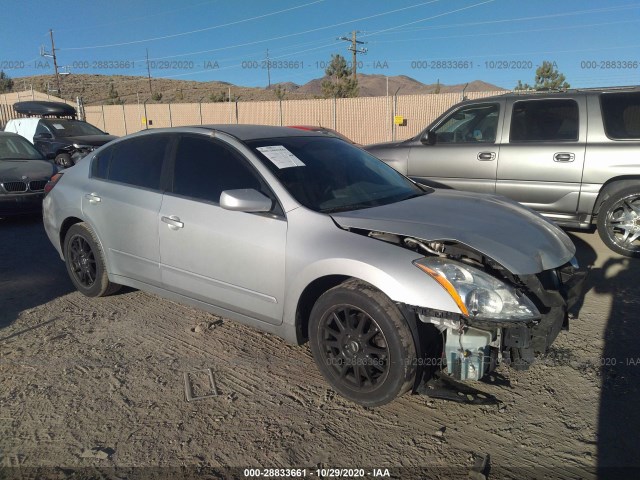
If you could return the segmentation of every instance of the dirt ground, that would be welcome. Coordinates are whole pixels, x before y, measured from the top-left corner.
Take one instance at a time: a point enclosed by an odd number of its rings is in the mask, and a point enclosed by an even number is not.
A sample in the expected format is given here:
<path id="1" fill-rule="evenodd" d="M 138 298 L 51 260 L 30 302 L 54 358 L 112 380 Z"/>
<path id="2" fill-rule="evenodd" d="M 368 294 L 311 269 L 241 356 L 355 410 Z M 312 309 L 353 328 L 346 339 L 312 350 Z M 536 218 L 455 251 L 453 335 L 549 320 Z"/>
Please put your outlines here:
<path id="1" fill-rule="evenodd" d="M 106 299 L 87 299 L 74 290 L 62 262 L 46 238 L 40 218 L 0 219 L 0 478 L 113 478 L 202 476 L 206 478 L 253 478 L 243 468 L 307 468 L 306 477 L 318 477 L 316 468 L 363 468 L 366 478 L 375 478 L 373 468 L 388 469 L 393 478 L 485 478 L 469 472 L 477 459 L 489 455 L 486 478 L 640 478 L 640 353 L 637 324 L 640 320 L 640 260 L 627 260 L 608 251 L 595 233 L 572 233 L 581 264 L 590 268 L 582 309 L 568 331 L 561 333 L 549 355 L 524 373 L 501 367 L 505 385 L 479 384 L 481 389 L 500 398 L 501 406 L 464 405 L 411 394 L 381 408 L 365 409 L 340 398 L 329 388 L 315 367 L 307 346 L 290 346 L 275 337 L 131 288 Z M 197 395 L 209 392 L 207 368 L 213 372 L 218 396 L 187 402 L 185 398 L 185 372 Z M 325 478 L 348 472 L 325 471 Z"/>

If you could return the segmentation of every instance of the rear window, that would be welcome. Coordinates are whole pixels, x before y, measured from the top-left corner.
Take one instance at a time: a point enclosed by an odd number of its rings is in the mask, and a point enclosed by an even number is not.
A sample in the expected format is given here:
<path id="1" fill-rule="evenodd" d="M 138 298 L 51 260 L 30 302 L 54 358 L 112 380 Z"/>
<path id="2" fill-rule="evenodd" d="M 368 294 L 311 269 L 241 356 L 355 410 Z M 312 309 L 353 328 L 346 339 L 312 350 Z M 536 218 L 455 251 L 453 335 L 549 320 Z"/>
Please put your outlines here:
<path id="1" fill-rule="evenodd" d="M 510 142 L 559 141 L 578 141 L 579 113 L 577 102 L 569 99 L 559 99 L 557 100 L 537 100 L 519 101 L 514 104 L 511 121 Z"/>
<path id="2" fill-rule="evenodd" d="M 165 134 L 151 134 L 134 138 L 119 142 L 109 148 L 102 150 L 100 154 L 93 159 L 91 176 L 130 185 L 155 190 L 160 190 L 161 174 L 164 160 L 171 137 Z"/>
<path id="3" fill-rule="evenodd" d="M 605 93 L 600 96 L 601 107 L 605 131 L 608 137 L 614 139 L 640 139 L 640 92 L 632 92 L 630 93 Z"/>

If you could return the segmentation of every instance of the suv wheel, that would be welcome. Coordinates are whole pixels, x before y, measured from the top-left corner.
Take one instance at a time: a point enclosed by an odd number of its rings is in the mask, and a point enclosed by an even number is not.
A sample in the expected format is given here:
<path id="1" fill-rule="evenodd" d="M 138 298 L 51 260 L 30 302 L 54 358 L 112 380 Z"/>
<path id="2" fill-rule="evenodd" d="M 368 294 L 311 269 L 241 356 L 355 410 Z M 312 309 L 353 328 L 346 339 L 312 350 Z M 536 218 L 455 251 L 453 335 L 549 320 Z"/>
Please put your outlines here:
<path id="1" fill-rule="evenodd" d="M 385 295 L 368 284 L 357 280 L 349 280 L 323 294 L 313 307 L 310 318 L 309 333 L 311 350 L 318 368 L 334 389 L 348 399 L 365 406 L 378 406 L 388 403 L 411 388 L 415 380 L 417 368 L 416 346 L 406 320 L 393 302 Z"/>
<path id="2" fill-rule="evenodd" d="M 120 289 L 120 285 L 111 283 L 108 278 L 103 255 L 95 236 L 89 227 L 84 223 L 77 223 L 70 227 L 65 237 L 64 244 L 64 254 L 67 271 L 73 283 L 82 294 L 91 297 L 98 297 L 110 295 Z"/>
<path id="3" fill-rule="evenodd" d="M 598 232 L 603 241 L 611 250 L 628 257 L 640 257 L 640 186 L 634 186 L 618 192 L 606 200 L 602 205 L 598 214 L 597 221 Z"/>

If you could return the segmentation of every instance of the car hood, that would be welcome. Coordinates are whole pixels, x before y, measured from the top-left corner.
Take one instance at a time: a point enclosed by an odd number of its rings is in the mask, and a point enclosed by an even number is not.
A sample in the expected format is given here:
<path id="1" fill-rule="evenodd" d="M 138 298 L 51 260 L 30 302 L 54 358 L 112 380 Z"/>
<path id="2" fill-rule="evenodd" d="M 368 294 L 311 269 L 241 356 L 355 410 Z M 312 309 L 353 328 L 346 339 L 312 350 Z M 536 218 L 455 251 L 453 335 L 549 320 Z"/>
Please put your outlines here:
<path id="1" fill-rule="evenodd" d="M 334 221 L 343 228 L 356 228 L 413 237 L 426 241 L 455 241 L 466 245 L 496 261 L 516 275 L 533 274 L 560 266 L 572 259 L 575 253 L 575 246 L 563 231 L 540 215 L 505 197 L 456 191 L 437 190 L 426 195 L 388 205 L 332 214 Z"/>
<path id="2" fill-rule="evenodd" d="M 366 145 L 362 147 L 366 150 L 373 149 L 394 149 L 398 147 L 406 146 L 408 140 L 403 140 L 401 141 L 392 141 Z"/>
<path id="3" fill-rule="evenodd" d="M 63 139 L 68 141 L 69 143 L 73 143 L 81 145 L 101 146 L 119 137 L 112 135 L 87 135 L 85 136 L 77 136 L 63 137 Z"/>
<path id="4" fill-rule="evenodd" d="M 53 175 L 55 167 L 51 163 L 44 160 L 0 160 L 0 181 L 22 181 L 24 176 L 31 180 L 48 179 Z"/>

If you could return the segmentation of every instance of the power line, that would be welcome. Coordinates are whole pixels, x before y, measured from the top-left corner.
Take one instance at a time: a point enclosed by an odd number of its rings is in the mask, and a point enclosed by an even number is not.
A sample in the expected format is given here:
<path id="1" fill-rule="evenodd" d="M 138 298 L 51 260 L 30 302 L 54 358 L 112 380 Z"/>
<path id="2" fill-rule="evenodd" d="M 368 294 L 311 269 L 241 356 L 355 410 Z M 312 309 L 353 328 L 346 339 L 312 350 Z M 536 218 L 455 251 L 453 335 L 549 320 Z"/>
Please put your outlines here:
<path id="1" fill-rule="evenodd" d="M 393 30 L 406 27 L 406 26 L 415 24 L 441 17 L 462 11 L 478 7 L 479 6 L 494 2 L 496 0 L 487 0 L 472 5 L 449 11 L 429 17 L 388 28 L 375 32 L 362 35 L 368 37 L 376 35 Z"/>
<path id="2" fill-rule="evenodd" d="M 93 46 L 75 47 L 66 48 L 65 51 L 116 47 L 166 39 L 199 33 L 225 27 L 247 22 L 279 14 L 317 4 L 326 1 L 324 0 L 315 0 L 309 3 L 257 16 L 228 23 L 185 32 L 178 33 L 164 36 L 126 42 L 111 44 Z"/>
<path id="3" fill-rule="evenodd" d="M 616 11 L 640 8 L 640 4 L 635 4 L 612 7 L 586 10 L 537 16 L 514 18 L 476 22 L 461 23 L 445 25 L 438 25 L 426 27 L 420 27 L 405 29 L 404 32 L 411 32 L 427 30 L 431 30 L 462 27 L 474 26 L 512 22 L 520 21 L 537 20 L 581 15 L 593 13 L 604 13 Z M 386 32 L 386 29 L 378 32 L 374 32 L 374 34 L 386 34 L 384 33 L 398 34 L 395 32 Z"/>

